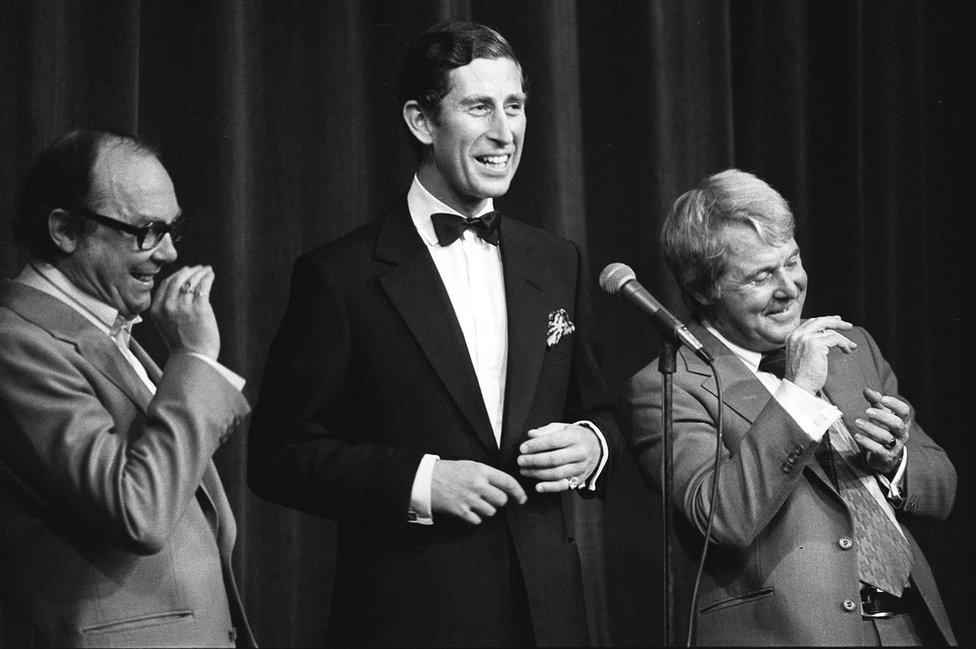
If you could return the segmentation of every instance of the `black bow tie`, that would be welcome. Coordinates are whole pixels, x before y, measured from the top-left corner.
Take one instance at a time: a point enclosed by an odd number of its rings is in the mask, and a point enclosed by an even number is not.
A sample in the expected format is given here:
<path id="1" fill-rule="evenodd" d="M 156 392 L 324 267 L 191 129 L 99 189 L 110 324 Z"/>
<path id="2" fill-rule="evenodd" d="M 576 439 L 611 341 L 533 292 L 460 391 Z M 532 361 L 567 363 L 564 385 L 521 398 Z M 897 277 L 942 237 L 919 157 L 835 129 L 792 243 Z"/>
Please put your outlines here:
<path id="1" fill-rule="evenodd" d="M 438 213 L 431 215 L 431 220 L 440 246 L 448 246 L 461 237 L 466 229 L 470 228 L 487 243 L 497 246 L 499 242 L 501 213 L 497 211 L 492 211 L 473 219 L 466 219 L 456 214 Z"/>
<path id="2" fill-rule="evenodd" d="M 757 370 L 770 373 L 782 380 L 785 376 L 786 360 L 786 348 L 781 348 L 763 354 Z"/>

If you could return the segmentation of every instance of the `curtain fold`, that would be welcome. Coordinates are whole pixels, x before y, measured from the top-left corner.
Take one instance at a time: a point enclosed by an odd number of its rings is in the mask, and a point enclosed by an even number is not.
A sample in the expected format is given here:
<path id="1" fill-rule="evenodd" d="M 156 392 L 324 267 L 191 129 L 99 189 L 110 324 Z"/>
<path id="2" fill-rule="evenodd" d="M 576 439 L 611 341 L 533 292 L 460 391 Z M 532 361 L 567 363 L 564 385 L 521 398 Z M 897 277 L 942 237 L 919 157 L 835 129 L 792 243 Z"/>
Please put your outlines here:
<path id="1" fill-rule="evenodd" d="M 411 37 L 441 19 L 473 19 L 494 26 L 509 39 L 525 63 L 531 80 L 526 151 L 512 188 L 498 206 L 531 224 L 562 234 L 582 245 L 590 268 L 598 323 L 611 351 L 610 380 L 615 387 L 656 356 L 660 340 L 629 304 L 599 293 L 595 277 L 612 260 L 630 264 L 646 287 L 680 315 L 686 313 L 658 250 L 658 230 L 673 200 L 703 177 L 732 165 L 755 173 L 775 186 L 793 206 L 810 283 L 808 314 L 841 313 L 874 333 L 928 431 L 945 446 L 961 471 L 958 505 L 948 524 L 919 528 L 961 642 L 976 640 L 966 585 L 976 579 L 976 567 L 966 551 L 975 533 L 973 481 L 962 463 L 972 449 L 967 370 L 973 366 L 974 190 L 974 11 L 970 3 L 872 2 L 861 0 L 612 1 L 600 0 L 335 0 L 320 2 L 77 0 L 0 1 L 0 274 L 13 276 L 23 262 L 12 242 L 12 204 L 18 180 L 37 149 L 76 124 L 135 130 L 159 144 L 192 228 L 180 246 L 180 264 L 211 263 L 217 275 L 213 297 L 223 339 L 221 361 L 244 376 L 252 404 L 258 393 L 266 353 L 287 299 L 291 264 L 299 254 L 356 228 L 407 190 L 415 165 L 394 92 L 400 57 Z M 260 501 L 246 487 L 244 435 L 230 441 L 216 458 L 240 525 L 235 564 L 259 643 L 305 647 L 322 643 L 327 626 L 335 546 L 333 524 Z M 593 636 L 598 644 L 634 645 L 663 643 L 659 497 L 644 485 L 626 457 L 606 503 L 576 512 Z M 150 324 L 135 331 L 158 360 L 166 350 Z"/>

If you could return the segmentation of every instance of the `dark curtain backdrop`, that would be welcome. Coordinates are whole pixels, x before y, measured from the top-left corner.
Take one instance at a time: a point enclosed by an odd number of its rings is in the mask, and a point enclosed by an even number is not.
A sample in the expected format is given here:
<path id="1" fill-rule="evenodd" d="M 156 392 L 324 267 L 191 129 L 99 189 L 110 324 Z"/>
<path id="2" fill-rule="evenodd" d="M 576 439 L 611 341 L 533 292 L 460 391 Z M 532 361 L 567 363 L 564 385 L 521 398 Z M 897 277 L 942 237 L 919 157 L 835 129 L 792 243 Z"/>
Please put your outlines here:
<path id="1" fill-rule="evenodd" d="M 76 0 L 0 1 L 0 274 L 13 276 L 22 262 L 11 241 L 11 202 L 18 180 L 37 149 L 74 125 L 101 125 L 138 132 L 159 144 L 193 228 L 180 247 L 182 263 L 211 263 L 218 272 L 214 298 L 223 337 L 221 360 L 248 379 L 247 396 L 256 398 L 267 348 L 286 302 L 289 269 L 296 256 L 361 224 L 407 188 L 414 166 L 393 93 L 400 54 L 410 37 L 442 18 L 474 19 L 498 28 L 520 53 L 532 78 L 527 146 L 516 182 L 499 206 L 531 223 L 563 234 L 584 245 L 594 279 L 608 261 L 628 262 L 647 288 L 684 316 L 675 286 L 659 259 L 657 230 L 672 200 L 704 176 L 733 165 L 756 173 L 782 192 L 796 212 L 799 240 L 811 279 L 808 314 L 840 313 L 872 330 L 893 366 L 924 427 L 949 451 L 961 473 L 956 508 L 948 523 L 918 528 L 963 645 L 976 641 L 969 591 L 976 578 L 972 549 L 974 482 L 971 470 L 974 270 L 974 19 L 968 2 L 752 1 L 466 0 L 331 0 L 319 2 Z M 262 502 L 245 485 L 243 435 L 216 456 L 240 525 L 236 565 L 258 639 L 266 645 L 319 645 L 327 628 L 334 545 L 332 524 Z M 618 472 L 607 505 L 580 508 L 579 521 L 594 639 L 601 644 L 662 643 L 659 503 L 628 461 Z M 609 373 L 616 386 L 656 355 L 660 340 L 627 304 L 602 294 L 595 299 L 598 323 L 617 358 Z M 158 357 L 165 353 L 150 324 L 135 332 Z"/>

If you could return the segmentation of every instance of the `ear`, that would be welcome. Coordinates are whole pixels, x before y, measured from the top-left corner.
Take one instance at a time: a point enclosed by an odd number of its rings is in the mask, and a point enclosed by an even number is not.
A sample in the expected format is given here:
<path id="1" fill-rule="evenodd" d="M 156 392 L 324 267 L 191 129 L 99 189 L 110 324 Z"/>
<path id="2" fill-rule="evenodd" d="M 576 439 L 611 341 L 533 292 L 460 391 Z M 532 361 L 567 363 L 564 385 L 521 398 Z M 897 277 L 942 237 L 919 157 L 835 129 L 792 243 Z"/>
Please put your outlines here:
<path id="1" fill-rule="evenodd" d="M 707 299 L 701 292 L 697 291 L 690 291 L 690 295 L 695 302 L 702 307 L 706 307 L 710 305 L 714 300 Z M 716 298 L 719 296 L 715 296 Z"/>
<path id="2" fill-rule="evenodd" d="M 431 145 L 433 141 L 432 130 L 430 120 L 416 100 L 409 100 L 404 104 L 402 112 L 404 121 L 412 134 L 424 145 Z"/>
<path id="3" fill-rule="evenodd" d="M 73 253 L 78 247 L 81 237 L 81 232 L 75 219 L 68 213 L 64 210 L 59 208 L 52 211 L 48 216 L 48 227 L 49 235 L 56 246 L 67 254 Z"/>

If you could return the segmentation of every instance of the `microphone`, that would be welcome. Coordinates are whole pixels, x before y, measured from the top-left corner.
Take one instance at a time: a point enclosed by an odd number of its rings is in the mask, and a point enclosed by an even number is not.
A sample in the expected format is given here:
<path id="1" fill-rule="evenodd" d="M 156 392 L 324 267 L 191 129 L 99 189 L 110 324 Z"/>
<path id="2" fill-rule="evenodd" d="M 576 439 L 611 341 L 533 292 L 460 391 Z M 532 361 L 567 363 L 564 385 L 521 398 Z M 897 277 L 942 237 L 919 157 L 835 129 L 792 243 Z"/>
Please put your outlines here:
<path id="1" fill-rule="evenodd" d="M 677 346 L 686 345 L 701 359 L 711 365 L 715 359 L 690 332 L 685 325 L 668 311 L 637 281 L 634 271 L 628 266 L 622 263 L 611 263 L 604 268 L 599 279 L 599 284 L 604 291 L 612 295 L 621 295 L 629 299 L 642 311 L 649 316 L 660 332 Z"/>

